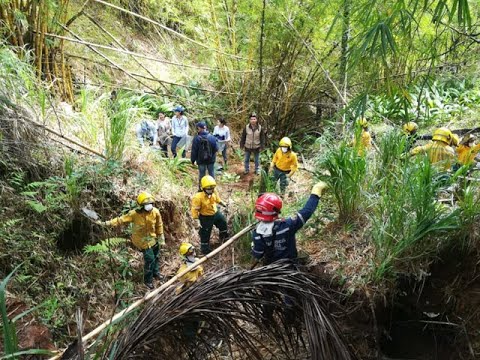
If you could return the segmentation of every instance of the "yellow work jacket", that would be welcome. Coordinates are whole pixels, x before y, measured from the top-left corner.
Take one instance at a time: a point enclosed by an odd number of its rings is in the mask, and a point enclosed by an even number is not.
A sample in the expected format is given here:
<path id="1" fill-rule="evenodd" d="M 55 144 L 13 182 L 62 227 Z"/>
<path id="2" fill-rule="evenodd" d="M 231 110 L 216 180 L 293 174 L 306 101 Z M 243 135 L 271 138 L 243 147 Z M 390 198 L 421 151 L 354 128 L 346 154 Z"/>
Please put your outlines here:
<path id="1" fill-rule="evenodd" d="M 355 148 L 356 148 L 359 155 L 362 156 L 365 154 L 365 150 L 369 150 L 372 146 L 372 140 L 371 136 L 369 132 L 362 129 L 362 131 L 360 137 L 360 142 L 358 145 L 356 139 L 354 136 L 353 144 Z"/>
<path id="2" fill-rule="evenodd" d="M 198 266 L 193 270 L 180 277 L 179 280 L 182 284 L 182 286 L 178 287 L 177 286 L 176 292 L 179 293 L 186 288 L 190 286 L 203 276 L 204 272 L 203 268 L 202 266 Z M 181 273 L 187 269 L 190 265 L 193 265 L 186 262 L 184 262 L 180 267 L 177 272 L 177 275 Z M 195 262 L 199 260 L 196 257 Z"/>
<path id="3" fill-rule="evenodd" d="M 453 161 L 455 156 L 455 152 L 452 147 L 441 141 L 435 141 L 425 145 L 416 147 L 410 151 L 410 155 L 416 155 L 422 153 L 427 155 L 429 159 L 430 163 L 435 164 L 444 170 L 449 170 Z"/>
<path id="4" fill-rule="evenodd" d="M 113 226 L 117 226 L 119 225 L 133 223 L 132 242 L 138 249 L 142 250 L 147 249 L 155 245 L 159 236 L 164 233 L 162 219 L 159 211 L 156 207 L 149 212 L 142 210 L 141 211 L 133 210 L 128 213 L 128 214 L 118 217 L 106 222 L 106 225 Z"/>
<path id="5" fill-rule="evenodd" d="M 271 164 L 272 166 L 276 166 L 279 170 L 287 172 L 290 171 L 290 176 L 298 170 L 298 163 L 297 156 L 294 152 L 290 150 L 286 153 L 282 152 L 281 148 L 278 148 L 273 157 Z"/>
<path id="6" fill-rule="evenodd" d="M 199 215 L 206 216 L 213 216 L 217 211 L 217 204 L 222 201 L 216 189 L 213 194 L 209 197 L 204 191 L 197 192 L 192 199 L 191 214 L 193 219 L 198 219 Z"/>
<path id="7" fill-rule="evenodd" d="M 472 147 L 465 145 L 460 144 L 456 149 L 459 163 L 463 165 L 470 165 L 472 164 L 477 153 L 480 152 L 480 144 L 478 144 Z"/>

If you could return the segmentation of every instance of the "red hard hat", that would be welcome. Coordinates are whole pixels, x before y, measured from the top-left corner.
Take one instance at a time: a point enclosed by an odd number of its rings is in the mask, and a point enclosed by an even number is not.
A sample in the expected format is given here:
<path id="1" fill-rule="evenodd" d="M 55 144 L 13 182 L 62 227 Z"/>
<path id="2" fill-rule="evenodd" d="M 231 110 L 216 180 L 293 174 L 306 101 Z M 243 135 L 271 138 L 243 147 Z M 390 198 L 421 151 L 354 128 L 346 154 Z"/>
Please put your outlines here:
<path id="1" fill-rule="evenodd" d="M 278 216 L 281 210 L 283 204 L 281 198 L 277 194 L 271 193 L 264 193 L 256 200 L 255 207 L 255 218 L 261 221 L 271 222 L 275 220 Z"/>

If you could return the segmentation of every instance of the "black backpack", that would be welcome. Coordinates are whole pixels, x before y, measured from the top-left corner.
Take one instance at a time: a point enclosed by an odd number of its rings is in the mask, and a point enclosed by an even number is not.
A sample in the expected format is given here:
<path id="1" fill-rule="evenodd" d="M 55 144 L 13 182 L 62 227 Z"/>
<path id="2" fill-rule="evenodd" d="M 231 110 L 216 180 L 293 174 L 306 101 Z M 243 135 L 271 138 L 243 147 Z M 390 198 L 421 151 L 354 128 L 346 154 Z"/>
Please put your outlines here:
<path id="1" fill-rule="evenodd" d="M 208 162 L 212 159 L 213 155 L 212 145 L 211 144 L 208 138 L 208 136 L 200 136 L 199 134 L 199 141 L 198 160 L 201 162 Z"/>

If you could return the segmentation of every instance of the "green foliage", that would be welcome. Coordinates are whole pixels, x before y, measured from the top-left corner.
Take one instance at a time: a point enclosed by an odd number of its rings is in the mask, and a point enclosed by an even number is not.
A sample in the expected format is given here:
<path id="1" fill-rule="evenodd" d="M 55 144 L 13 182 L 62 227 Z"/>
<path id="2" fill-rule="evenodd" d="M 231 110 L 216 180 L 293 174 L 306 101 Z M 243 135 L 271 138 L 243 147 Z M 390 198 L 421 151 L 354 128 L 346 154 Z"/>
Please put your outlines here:
<path id="1" fill-rule="evenodd" d="M 85 253 L 94 253 L 103 254 L 108 252 L 114 248 L 116 248 L 118 245 L 126 243 L 128 240 L 124 238 L 110 238 L 103 240 L 99 243 L 94 245 L 87 245 L 84 249 Z"/>
<path id="2" fill-rule="evenodd" d="M 339 220 L 344 224 L 352 223 L 359 215 L 359 211 L 363 205 L 364 195 L 361 188 L 364 186 L 367 169 L 366 161 L 365 157 L 359 155 L 355 149 L 342 143 L 339 148 L 330 150 L 323 161 L 320 164 L 321 168 L 326 169 L 330 175 L 326 180 L 330 187 L 336 200 L 339 211 Z"/>

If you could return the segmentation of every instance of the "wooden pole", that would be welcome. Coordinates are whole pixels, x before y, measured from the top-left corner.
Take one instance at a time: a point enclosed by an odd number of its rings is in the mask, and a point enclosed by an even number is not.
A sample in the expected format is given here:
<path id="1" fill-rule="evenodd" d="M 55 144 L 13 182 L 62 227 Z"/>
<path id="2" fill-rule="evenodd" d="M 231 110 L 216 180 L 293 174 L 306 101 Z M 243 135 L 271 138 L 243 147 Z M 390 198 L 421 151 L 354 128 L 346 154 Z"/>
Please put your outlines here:
<path id="1" fill-rule="evenodd" d="M 180 278 L 189 272 L 195 269 L 199 266 L 219 253 L 223 250 L 231 245 L 245 234 L 254 229 L 256 222 L 244 228 L 219 247 L 197 261 L 185 270 L 171 278 L 170 280 L 163 284 L 158 288 L 148 293 L 142 298 L 133 303 L 127 308 L 117 313 L 111 318 L 100 325 L 89 333 L 82 337 L 82 345 L 86 342 L 99 334 L 111 324 L 122 317 L 128 314 L 144 303 L 153 298 L 165 289 L 174 283 Z M 56 360 L 61 358 L 66 349 L 59 351 L 59 353 L 48 360 Z"/>

